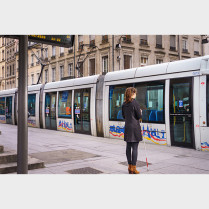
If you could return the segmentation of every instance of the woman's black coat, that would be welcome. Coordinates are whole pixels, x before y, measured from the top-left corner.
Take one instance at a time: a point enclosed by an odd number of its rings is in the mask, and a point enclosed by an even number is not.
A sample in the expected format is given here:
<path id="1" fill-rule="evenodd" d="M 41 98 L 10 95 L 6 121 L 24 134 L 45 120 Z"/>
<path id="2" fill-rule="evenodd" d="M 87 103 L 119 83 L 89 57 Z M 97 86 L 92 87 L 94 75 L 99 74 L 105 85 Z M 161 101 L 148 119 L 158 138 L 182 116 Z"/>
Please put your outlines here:
<path id="1" fill-rule="evenodd" d="M 136 100 L 131 101 L 133 102 L 126 103 L 124 102 L 122 106 L 122 113 L 124 120 L 125 118 L 125 123 L 124 140 L 127 142 L 137 142 L 142 141 L 141 129 L 140 125 L 139 120 L 142 116 L 141 115 L 140 107 Z"/>

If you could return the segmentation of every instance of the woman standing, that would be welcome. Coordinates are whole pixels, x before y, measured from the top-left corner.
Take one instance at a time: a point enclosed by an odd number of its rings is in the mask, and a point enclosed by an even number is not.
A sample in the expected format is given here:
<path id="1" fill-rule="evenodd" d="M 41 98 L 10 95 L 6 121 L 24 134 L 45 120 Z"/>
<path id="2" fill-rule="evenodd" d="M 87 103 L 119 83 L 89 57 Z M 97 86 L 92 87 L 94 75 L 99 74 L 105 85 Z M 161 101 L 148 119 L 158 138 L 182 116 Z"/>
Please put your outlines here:
<path id="1" fill-rule="evenodd" d="M 125 101 L 122 106 L 122 114 L 125 120 L 125 124 L 124 139 L 127 142 L 126 151 L 127 160 L 129 165 L 128 168 L 129 174 L 139 174 L 139 171 L 136 170 L 136 166 L 138 151 L 138 147 L 139 141 L 142 141 L 141 129 L 140 125 L 139 120 L 142 116 L 141 115 L 141 110 L 139 104 L 135 101 L 137 91 L 134 87 L 130 87 L 126 89 L 125 94 Z"/>

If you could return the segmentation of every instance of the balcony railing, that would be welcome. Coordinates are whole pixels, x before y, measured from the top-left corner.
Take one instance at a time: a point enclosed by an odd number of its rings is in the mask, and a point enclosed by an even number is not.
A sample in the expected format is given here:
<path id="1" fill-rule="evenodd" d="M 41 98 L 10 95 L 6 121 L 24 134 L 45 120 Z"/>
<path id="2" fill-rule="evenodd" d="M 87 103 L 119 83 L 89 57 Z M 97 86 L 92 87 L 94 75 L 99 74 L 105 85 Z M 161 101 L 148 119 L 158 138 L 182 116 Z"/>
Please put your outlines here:
<path id="1" fill-rule="evenodd" d="M 176 47 L 170 46 L 170 50 L 172 51 L 176 51 Z"/>
<path id="2" fill-rule="evenodd" d="M 162 49 L 162 44 L 156 44 L 156 48 Z"/>
<path id="3" fill-rule="evenodd" d="M 148 43 L 146 39 L 145 39 L 140 39 L 140 45 L 146 45 L 147 47 Z"/>
<path id="4" fill-rule="evenodd" d="M 131 35 L 125 35 L 127 36 L 123 37 L 123 42 L 127 43 L 131 43 Z"/>
<path id="5" fill-rule="evenodd" d="M 103 44 L 108 43 L 108 35 L 103 35 L 102 38 L 102 42 Z"/>
<path id="6" fill-rule="evenodd" d="M 69 48 L 68 51 L 68 53 L 72 53 L 73 52 L 73 48 Z"/>
<path id="7" fill-rule="evenodd" d="M 60 57 L 63 57 L 64 56 L 64 52 L 62 52 L 61 54 L 60 52 Z"/>
<path id="8" fill-rule="evenodd" d="M 199 51 L 194 51 L 194 55 L 199 55 Z"/>
<path id="9" fill-rule="evenodd" d="M 188 49 L 182 49 L 183 54 L 184 53 L 188 53 Z"/>
<path id="10" fill-rule="evenodd" d="M 95 40 L 91 40 L 90 43 L 90 47 L 96 46 L 95 45 Z"/>
<path id="11" fill-rule="evenodd" d="M 55 59 L 55 55 L 53 55 L 52 54 L 51 59 Z"/>
<path id="12" fill-rule="evenodd" d="M 82 41 L 78 43 L 80 44 L 79 45 L 78 50 L 82 50 L 83 48 L 83 41 Z"/>

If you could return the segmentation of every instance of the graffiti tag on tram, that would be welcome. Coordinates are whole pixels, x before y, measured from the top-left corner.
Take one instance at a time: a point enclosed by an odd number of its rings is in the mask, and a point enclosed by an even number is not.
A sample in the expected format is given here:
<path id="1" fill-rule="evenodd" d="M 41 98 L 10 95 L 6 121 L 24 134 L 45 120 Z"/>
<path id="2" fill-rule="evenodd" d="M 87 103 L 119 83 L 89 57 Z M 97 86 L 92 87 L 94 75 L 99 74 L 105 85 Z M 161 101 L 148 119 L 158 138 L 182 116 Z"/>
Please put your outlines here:
<path id="1" fill-rule="evenodd" d="M 120 127 L 120 126 L 115 127 L 115 125 L 111 125 L 113 126 L 110 126 L 109 131 L 110 134 L 116 137 L 120 137 L 124 138 L 124 130 L 125 126 Z"/>
<path id="2" fill-rule="evenodd" d="M 205 142 L 201 143 L 202 152 L 203 151 L 209 151 L 209 144 L 206 142 Z"/>
<path id="3" fill-rule="evenodd" d="M 159 130 L 155 128 L 154 129 L 150 128 L 147 124 L 147 126 L 146 130 L 144 124 L 141 128 L 141 132 L 143 137 L 143 139 L 149 140 L 151 142 L 157 144 L 164 145 L 168 144 L 166 142 L 165 130 Z M 125 126 L 117 126 L 113 125 L 109 127 L 109 133 L 113 136 L 115 137 L 124 138 L 124 130 Z"/>
<path id="4" fill-rule="evenodd" d="M 28 119 L 28 126 L 35 127 L 36 127 L 36 121 L 32 119 Z"/>
<path id="5" fill-rule="evenodd" d="M 58 130 L 63 130 L 68 132 L 72 132 L 72 123 L 64 121 L 65 120 L 60 120 L 58 126 Z"/>
<path id="6" fill-rule="evenodd" d="M 0 116 L 0 123 L 6 123 L 6 117 L 4 116 Z"/>

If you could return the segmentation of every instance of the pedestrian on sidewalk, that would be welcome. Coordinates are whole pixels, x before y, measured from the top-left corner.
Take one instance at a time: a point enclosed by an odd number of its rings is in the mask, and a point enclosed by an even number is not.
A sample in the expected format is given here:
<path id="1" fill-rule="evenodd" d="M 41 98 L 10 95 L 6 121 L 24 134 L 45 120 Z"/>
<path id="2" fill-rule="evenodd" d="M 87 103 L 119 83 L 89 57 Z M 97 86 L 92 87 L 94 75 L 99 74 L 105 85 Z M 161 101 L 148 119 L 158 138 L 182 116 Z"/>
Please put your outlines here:
<path id="1" fill-rule="evenodd" d="M 125 121 L 124 141 L 126 141 L 126 153 L 128 164 L 128 168 L 129 174 L 139 174 L 139 171 L 136 170 L 136 166 L 138 151 L 138 145 L 140 141 L 142 141 L 141 129 L 139 121 L 142 117 L 142 112 L 139 105 L 135 100 L 137 91 L 134 87 L 130 87 L 126 89 L 125 94 L 125 100 L 122 106 L 122 114 Z"/>

